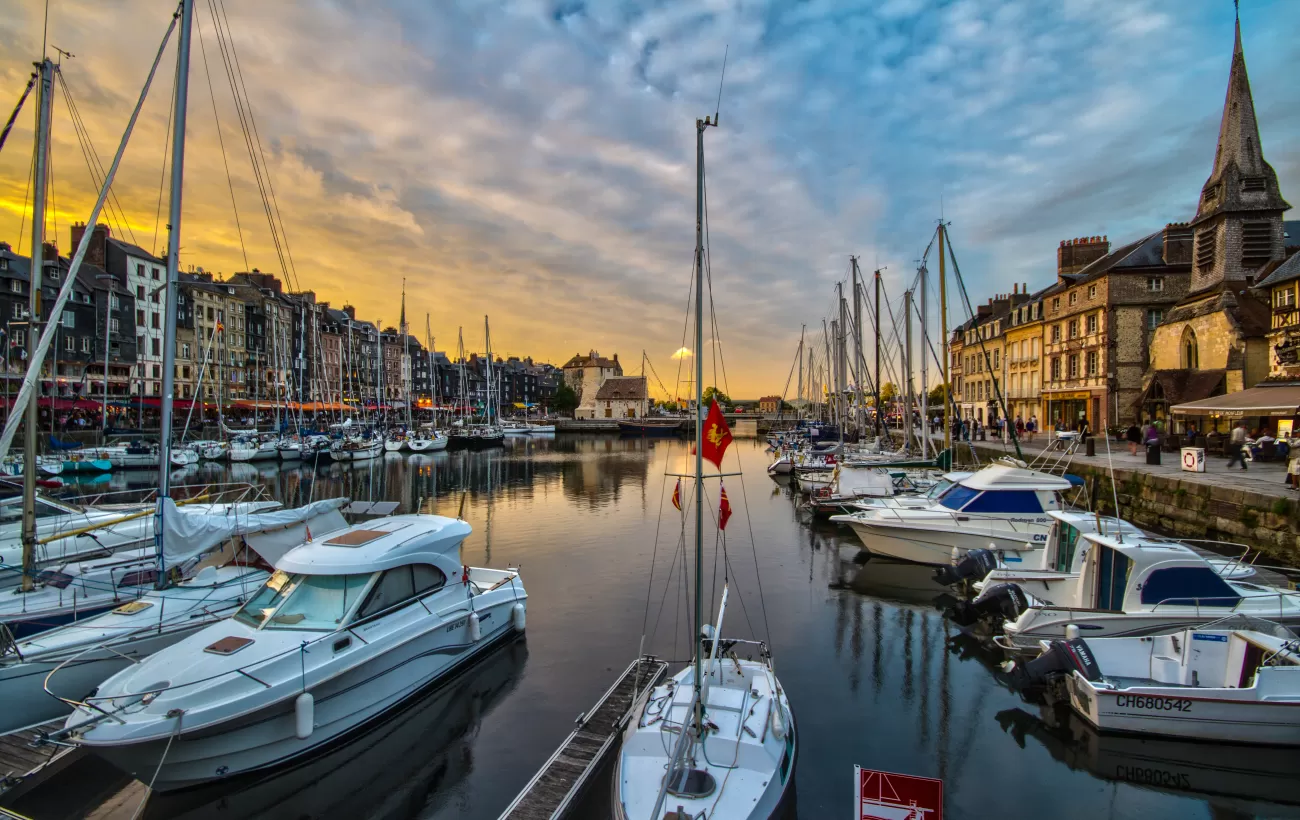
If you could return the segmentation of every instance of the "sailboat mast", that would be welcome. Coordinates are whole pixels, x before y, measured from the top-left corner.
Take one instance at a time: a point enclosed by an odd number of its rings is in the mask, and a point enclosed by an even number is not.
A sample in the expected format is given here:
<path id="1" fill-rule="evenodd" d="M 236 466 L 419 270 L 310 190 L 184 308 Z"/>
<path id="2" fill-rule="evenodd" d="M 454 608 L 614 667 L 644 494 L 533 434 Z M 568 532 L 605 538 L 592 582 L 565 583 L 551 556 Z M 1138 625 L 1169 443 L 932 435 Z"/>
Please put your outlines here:
<path id="1" fill-rule="evenodd" d="M 801 325 L 801 334 L 797 356 L 798 364 L 798 387 L 797 400 L 800 406 L 799 415 L 802 415 L 802 411 L 804 395 L 804 375 L 803 362 L 804 336 L 807 325 Z"/>
<path id="2" fill-rule="evenodd" d="M 865 415 L 864 394 L 862 384 L 864 380 L 865 360 L 863 350 L 863 340 L 861 290 L 858 261 L 854 255 L 851 259 L 852 267 L 853 315 L 855 342 L 854 371 L 856 375 L 856 386 L 855 395 L 857 407 L 855 415 L 855 423 L 860 436 L 865 428 Z"/>
<path id="3" fill-rule="evenodd" d="M 704 212 L 704 129 L 714 124 L 706 117 L 696 121 L 697 135 L 697 183 L 695 284 L 695 381 L 696 403 L 695 436 L 695 612 L 694 622 L 696 633 L 694 659 L 695 663 L 693 686 L 696 706 L 695 725 L 699 737 L 703 740 L 703 703 L 702 699 L 703 645 L 701 638 L 703 622 L 703 587 L 702 582 L 704 570 L 703 542 L 704 504 L 703 477 L 703 430 L 706 410 L 703 406 L 703 381 L 704 263 L 703 230 Z"/>
<path id="4" fill-rule="evenodd" d="M 922 421 L 921 450 L 922 459 L 928 457 L 929 441 L 929 427 L 930 423 L 928 403 L 928 335 L 927 322 L 928 318 L 927 275 L 927 269 L 923 261 L 919 270 L 920 304 L 921 355 L 920 362 L 920 380 L 921 390 L 920 401 Z"/>
<path id="5" fill-rule="evenodd" d="M 904 446 L 910 453 L 912 440 L 912 427 L 913 385 L 911 368 L 912 364 L 912 306 L 913 294 L 910 289 L 904 292 L 904 317 L 905 339 L 904 348 L 902 352 L 902 364 L 905 387 L 904 394 L 903 422 L 904 432 Z"/>
<path id="6" fill-rule="evenodd" d="M 158 563 L 158 585 L 165 582 L 165 565 L 163 554 L 164 510 L 170 491 L 170 461 L 177 322 L 177 300 L 187 102 L 191 34 L 193 14 L 193 0 L 183 0 L 177 56 L 177 79 L 174 102 L 175 106 L 169 210 L 169 230 L 165 300 L 165 325 L 163 345 L 163 375 L 160 422 L 160 478 L 154 534 Z"/>
<path id="7" fill-rule="evenodd" d="M 36 137 L 36 158 L 34 168 L 34 193 L 32 227 L 32 245 L 29 278 L 28 357 L 29 367 L 37 365 L 36 353 L 40 337 L 41 295 L 43 268 L 45 203 L 52 106 L 53 63 L 44 57 L 39 65 L 38 122 Z M 35 559 L 36 527 L 35 511 L 38 408 L 37 396 L 31 395 L 25 409 L 24 466 L 21 533 L 23 562 L 22 591 L 32 591 Z"/>
<path id="8" fill-rule="evenodd" d="M 875 430 L 877 439 L 881 439 L 883 422 L 882 413 L 882 389 L 880 371 L 881 338 L 880 323 L 881 279 L 881 272 L 878 268 L 874 273 L 874 283 L 875 287 L 874 304 L 875 355 L 874 370 L 875 405 L 876 409 Z"/>
<path id="9" fill-rule="evenodd" d="M 949 343 L 945 266 L 946 252 L 945 225 L 941 219 L 938 228 L 939 265 L 940 320 L 942 356 L 941 371 L 944 396 L 943 437 L 945 451 L 952 448 L 952 394 L 950 378 Z"/>

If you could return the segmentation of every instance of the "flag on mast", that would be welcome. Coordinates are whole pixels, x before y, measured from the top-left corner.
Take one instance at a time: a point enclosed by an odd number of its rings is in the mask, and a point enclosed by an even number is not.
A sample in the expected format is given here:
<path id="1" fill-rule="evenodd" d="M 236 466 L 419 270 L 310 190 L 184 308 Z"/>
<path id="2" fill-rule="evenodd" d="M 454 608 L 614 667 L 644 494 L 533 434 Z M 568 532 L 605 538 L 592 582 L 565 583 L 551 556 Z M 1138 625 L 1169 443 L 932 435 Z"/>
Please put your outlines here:
<path id="1" fill-rule="evenodd" d="M 726 490 L 724 485 L 720 484 L 720 503 L 718 523 L 719 531 L 724 530 L 728 521 L 732 514 L 732 510 Z"/>
<path id="2" fill-rule="evenodd" d="M 733 437 L 718 403 L 715 398 L 711 403 L 709 411 L 704 423 L 702 457 L 712 462 L 721 470 L 723 456 Z"/>
<path id="3" fill-rule="evenodd" d="M 681 488 L 681 479 L 678 477 L 672 497 L 672 504 L 681 512 L 681 496 L 680 492 Z"/>

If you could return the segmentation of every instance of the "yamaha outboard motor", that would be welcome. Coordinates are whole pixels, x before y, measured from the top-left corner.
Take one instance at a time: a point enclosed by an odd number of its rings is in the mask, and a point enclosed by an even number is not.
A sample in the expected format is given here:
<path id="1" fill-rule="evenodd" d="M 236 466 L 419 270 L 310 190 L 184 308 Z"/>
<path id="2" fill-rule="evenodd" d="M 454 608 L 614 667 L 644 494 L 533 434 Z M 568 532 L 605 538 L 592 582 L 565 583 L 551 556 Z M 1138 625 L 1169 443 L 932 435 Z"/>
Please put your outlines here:
<path id="1" fill-rule="evenodd" d="M 1090 649 L 1083 638 L 1074 638 L 1067 640 L 1055 640 L 1050 643 L 1049 648 L 1036 658 L 1021 664 L 1009 662 L 1002 667 L 1010 676 L 1013 684 L 1021 688 L 1042 686 L 1057 678 L 1079 671 L 1089 682 L 1102 680 L 1102 674 Z"/>
<path id="2" fill-rule="evenodd" d="M 982 619 L 988 618 L 999 624 L 1004 621 L 1017 619 L 1028 607 L 1028 601 L 1025 594 L 1018 585 L 1011 583 L 1000 583 L 985 588 L 981 594 L 971 602 L 960 602 L 949 610 L 948 614 L 951 620 L 962 626 L 969 626 Z"/>
<path id="3" fill-rule="evenodd" d="M 954 564 L 937 568 L 933 576 L 935 581 L 944 585 L 951 586 L 964 581 L 979 581 L 985 578 L 998 564 L 995 556 L 989 549 L 975 549 L 969 551 Z"/>

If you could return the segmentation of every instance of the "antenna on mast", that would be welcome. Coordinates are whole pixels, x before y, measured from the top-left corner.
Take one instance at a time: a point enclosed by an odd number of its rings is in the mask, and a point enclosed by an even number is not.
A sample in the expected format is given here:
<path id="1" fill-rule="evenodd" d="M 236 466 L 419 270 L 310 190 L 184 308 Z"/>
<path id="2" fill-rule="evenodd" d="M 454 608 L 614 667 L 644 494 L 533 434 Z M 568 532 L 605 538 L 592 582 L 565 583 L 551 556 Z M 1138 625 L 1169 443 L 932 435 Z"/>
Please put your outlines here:
<path id="1" fill-rule="evenodd" d="M 729 51 L 729 43 L 724 47 L 724 59 L 720 79 L 714 119 L 712 124 L 715 128 L 719 125 L 720 110 L 720 104 L 723 87 L 723 83 L 725 79 L 725 68 Z"/>
<path id="2" fill-rule="evenodd" d="M 61 65 L 62 58 L 75 58 L 76 55 L 51 44 L 51 48 L 60 54 L 60 58 L 56 65 Z"/>

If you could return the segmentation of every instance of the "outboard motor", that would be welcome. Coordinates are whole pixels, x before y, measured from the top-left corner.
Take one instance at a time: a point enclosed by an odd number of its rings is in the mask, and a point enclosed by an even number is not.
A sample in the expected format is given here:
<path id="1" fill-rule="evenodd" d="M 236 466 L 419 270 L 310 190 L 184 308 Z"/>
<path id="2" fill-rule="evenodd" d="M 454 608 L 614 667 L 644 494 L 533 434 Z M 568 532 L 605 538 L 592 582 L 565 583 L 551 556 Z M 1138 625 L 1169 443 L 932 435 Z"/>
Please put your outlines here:
<path id="1" fill-rule="evenodd" d="M 969 626 L 984 618 L 988 618 L 998 623 L 1008 620 L 1016 620 L 1028 607 L 1028 601 L 1025 594 L 1018 585 L 1011 583 L 1000 583 L 985 588 L 981 594 L 971 602 L 960 602 L 949 610 L 949 618 L 960 626 Z"/>
<path id="2" fill-rule="evenodd" d="M 1080 637 L 1067 640 L 1053 640 L 1046 651 L 1036 658 L 1021 664 L 1011 661 L 1004 664 L 1003 669 L 1010 677 L 1013 684 L 1019 688 L 1037 687 L 1045 685 L 1060 677 L 1067 676 L 1077 671 L 1090 681 L 1098 681 L 1102 679 L 1101 671 L 1085 640 Z"/>
<path id="3" fill-rule="evenodd" d="M 952 586 L 964 581 L 978 581 L 984 579 L 998 564 L 996 557 L 989 549 L 975 549 L 968 551 L 965 555 L 952 565 L 939 567 L 935 571 L 933 577 L 936 582 L 948 586 Z"/>

